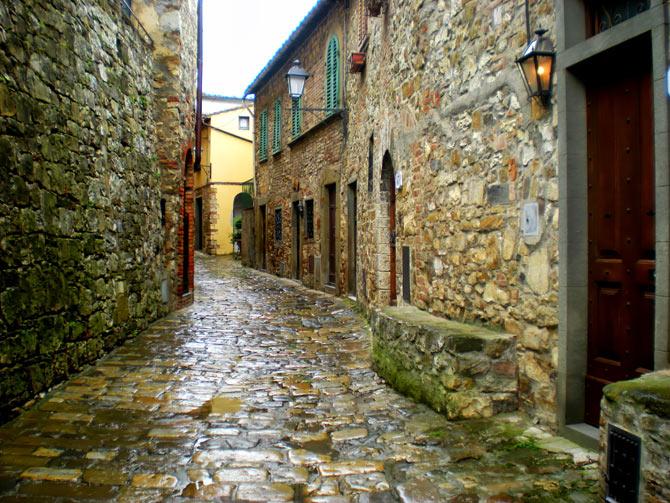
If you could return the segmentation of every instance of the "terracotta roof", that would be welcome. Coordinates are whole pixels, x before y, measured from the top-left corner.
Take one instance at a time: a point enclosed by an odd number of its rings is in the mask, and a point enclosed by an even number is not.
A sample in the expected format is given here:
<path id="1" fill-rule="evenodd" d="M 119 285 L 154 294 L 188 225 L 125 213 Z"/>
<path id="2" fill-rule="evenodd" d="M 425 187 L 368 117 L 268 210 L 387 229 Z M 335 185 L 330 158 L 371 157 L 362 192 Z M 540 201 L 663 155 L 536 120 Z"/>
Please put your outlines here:
<path id="1" fill-rule="evenodd" d="M 306 39 L 316 27 L 321 20 L 323 15 L 339 0 L 318 0 L 314 6 L 278 50 L 245 91 L 245 96 L 254 93 L 267 82 L 272 75 L 277 72 L 286 61 L 292 51 Z"/>

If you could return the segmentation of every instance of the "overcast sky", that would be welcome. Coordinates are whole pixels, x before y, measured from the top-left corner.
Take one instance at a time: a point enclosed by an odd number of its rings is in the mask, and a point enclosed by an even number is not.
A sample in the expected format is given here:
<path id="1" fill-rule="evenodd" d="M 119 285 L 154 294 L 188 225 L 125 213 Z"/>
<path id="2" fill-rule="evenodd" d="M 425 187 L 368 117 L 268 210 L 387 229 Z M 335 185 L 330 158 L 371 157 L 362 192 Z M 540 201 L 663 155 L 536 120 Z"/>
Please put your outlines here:
<path id="1" fill-rule="evenodd" d="M 317 0 L 204 0 L 203 7 L 204 26 L 203 71 L 203 89 L 204 93 L 231 96 L 242 96 L 243 92 L 313 6 Z"/>

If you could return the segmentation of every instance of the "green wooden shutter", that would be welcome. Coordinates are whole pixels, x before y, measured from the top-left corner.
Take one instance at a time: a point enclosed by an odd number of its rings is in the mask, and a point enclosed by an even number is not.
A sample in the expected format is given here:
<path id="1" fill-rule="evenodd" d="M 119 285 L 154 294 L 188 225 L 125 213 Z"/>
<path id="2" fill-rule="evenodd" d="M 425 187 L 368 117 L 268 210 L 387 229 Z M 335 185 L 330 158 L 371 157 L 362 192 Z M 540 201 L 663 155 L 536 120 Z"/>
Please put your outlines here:
<path id="1" fill-rule="evenodd" d="M 334 109 L 339 108 L 339 87 L 340 75 L 339 52 L 339 46 L 337 36 L 332 36 L 328 43 L 326 58 L 326 74 L 325 107 L 328 109 Z M 331 110 L 328 114 L 334 113 Z"/>
<path id="2" fill-rule="evenodd" d="M 281 151 L 281 130 L 282 120 L 281 99 L 279 98 L 275 101 L 274 110 L 273 140 L 272 147 L 273 155 Z"/>
<path id="3" fill-rule="evenodd" d="M 298 98 L 292 98 L 292 108 L 291 112 L 292 118 L 292 129 L 291 133 L 294 138 L 300 135 L 301 131 L 302 121 L 302 114 L 301 110 L 302 106 L 302 97 Z"/>
<path id="4" fill-rule="evenodd" d="M 259 144 L 259 157 L 260 161 L 264 161 L 268 159 L 267 148 L 267 136 L 268 132 L 267 115 L 268 115 L 267 110 L 263 110 L 260 115 L 260 121 Z"/>

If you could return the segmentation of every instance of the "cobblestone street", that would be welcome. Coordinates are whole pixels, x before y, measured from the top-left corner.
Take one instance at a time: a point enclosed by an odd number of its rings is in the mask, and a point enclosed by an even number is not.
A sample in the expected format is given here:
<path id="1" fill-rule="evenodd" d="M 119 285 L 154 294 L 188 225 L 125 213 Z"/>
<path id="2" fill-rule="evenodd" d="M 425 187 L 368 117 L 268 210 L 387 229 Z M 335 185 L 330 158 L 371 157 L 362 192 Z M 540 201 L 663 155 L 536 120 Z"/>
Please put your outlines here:
<path id="1" fill-rule="evenodd" d="M 547 435 L 515 415 L 454 423 L 394 392 L 370 369 L 370 339 L 365 323 L 344 301 L 299 287 L 290 282 L 240 267 L 230 259 L 199 257 L 195 304 L 158 322 L 74 378 L 48 393 L 39 403 L 0 430 L 0 497 L 3 501 L 86 500 L 145 501 L 207 499 L 243 501 L 382 502 L 399 500 L 421 502 L 596 501 L 596 454 Z"/>

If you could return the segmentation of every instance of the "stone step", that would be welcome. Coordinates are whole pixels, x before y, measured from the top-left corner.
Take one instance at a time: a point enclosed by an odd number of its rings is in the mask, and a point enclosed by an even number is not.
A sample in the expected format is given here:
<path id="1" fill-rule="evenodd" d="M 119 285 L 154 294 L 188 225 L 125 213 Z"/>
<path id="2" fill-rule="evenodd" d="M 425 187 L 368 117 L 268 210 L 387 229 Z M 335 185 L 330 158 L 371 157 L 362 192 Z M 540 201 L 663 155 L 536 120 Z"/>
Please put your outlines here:
<path id="1" fill-rule="evenodd" d="M 412 306 L 402 306 L 370 311 L 370 319 L 373 335 L 373 359 L 375 370 L 395 388 L 417 400 L 424 402 L 451 419 L 460 419 L 492 416 L 499 413 L 518 409 L 518 390 L 516 346 L 516 337 L 506 333 L 499 333 L 481 326 L 456 322 L 437 317 Z"/>

